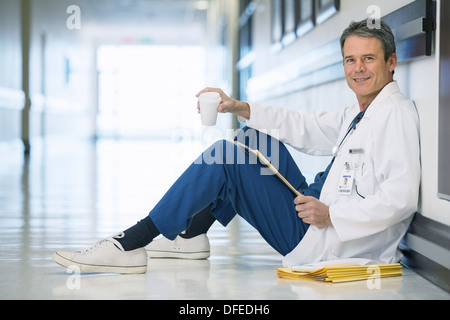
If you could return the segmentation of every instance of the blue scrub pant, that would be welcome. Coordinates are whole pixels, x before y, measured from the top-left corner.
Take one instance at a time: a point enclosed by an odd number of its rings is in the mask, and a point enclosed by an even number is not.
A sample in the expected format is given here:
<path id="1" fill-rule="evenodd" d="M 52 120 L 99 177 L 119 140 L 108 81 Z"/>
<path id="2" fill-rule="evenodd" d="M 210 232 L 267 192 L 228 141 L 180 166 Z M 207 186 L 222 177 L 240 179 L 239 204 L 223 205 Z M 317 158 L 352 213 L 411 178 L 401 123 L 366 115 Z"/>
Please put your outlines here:
<path id="1" fill-rule="evenodd" d="M 238 214 L 254 227 L 269 244 L 278 252 L 284 256 L 293 250 L 304 236 L 309 226 L 298 217 L 295 209 L 294 200 L 296 196 L 276 175 L 267 174 L 268 169 L 242 148 L 227 140 L 222 140 L 216 142 L 203 153 L 179 178 L 149 214 L 150 217 L 160 232 L 167 238 L 172 240 L 189 227 L 192 217 L 201 210 L 212 204 L 211 213 L 224 227 Z M 298 190 L 308 196 L 319 198 L 322 187 L 331 166 L 323 173 L 318 174 L 314 183 L 308 185 L 305 178 L 297 166 L 284 144 L 268 135 L 247 127 L 238 134 L 236 139 L 255 149 L 259 149 L 267 158 L 271 158 L 280 173 Z"/>

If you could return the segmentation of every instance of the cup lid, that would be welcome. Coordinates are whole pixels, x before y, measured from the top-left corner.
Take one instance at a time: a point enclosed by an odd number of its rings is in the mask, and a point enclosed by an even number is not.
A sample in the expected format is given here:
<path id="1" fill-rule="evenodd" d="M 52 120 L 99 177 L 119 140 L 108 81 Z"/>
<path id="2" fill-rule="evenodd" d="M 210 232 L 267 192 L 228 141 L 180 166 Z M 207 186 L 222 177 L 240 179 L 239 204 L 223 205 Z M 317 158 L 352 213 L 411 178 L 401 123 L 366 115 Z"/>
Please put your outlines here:
<path id="1" fill-rule="evenodd" d="M 219 93 L 215 92 L 207 92 L 200 95 L 199 99 L 206 100 L 219 100 L 219 102 L 221 98 Z"/>

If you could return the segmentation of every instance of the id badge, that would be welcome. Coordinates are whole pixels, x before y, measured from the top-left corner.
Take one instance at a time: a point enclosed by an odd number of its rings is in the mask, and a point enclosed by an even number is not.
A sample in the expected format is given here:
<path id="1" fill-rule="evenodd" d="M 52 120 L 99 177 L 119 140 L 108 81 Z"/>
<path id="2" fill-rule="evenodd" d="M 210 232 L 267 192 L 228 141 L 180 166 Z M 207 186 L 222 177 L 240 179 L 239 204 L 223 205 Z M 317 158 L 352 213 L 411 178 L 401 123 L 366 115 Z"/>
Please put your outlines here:
<path id="1" fill-rule="evenodd" d="M 346 169 L 341 172 L 337 193 L 340 195 L 350 195 L 352 191 L 354 180 L 355 171 L 353 170 Z"/>

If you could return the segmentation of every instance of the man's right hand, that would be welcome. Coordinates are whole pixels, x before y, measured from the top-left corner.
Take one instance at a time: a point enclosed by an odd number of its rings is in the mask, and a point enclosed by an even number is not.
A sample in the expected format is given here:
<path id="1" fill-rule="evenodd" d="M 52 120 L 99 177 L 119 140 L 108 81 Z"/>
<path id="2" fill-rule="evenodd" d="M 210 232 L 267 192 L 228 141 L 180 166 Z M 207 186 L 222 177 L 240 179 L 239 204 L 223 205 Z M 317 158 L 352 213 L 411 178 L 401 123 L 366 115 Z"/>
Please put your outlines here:
<path id="1" fill-rule="evenodd" d="M 222 100 L 218 107 L 218 111 L 222 113 L 232 113 L 250 120 L 250 107 L 248 103 L 232 99 L 225 94 L 221 89 L 215 88 L 205 88 L 196 95 L 197 98 L 202 94 L 208 92 L 216 92 L 220 94 Z M 200 106 L 198 102 L 197 107 L 199 114 L 200 112 Z"/>

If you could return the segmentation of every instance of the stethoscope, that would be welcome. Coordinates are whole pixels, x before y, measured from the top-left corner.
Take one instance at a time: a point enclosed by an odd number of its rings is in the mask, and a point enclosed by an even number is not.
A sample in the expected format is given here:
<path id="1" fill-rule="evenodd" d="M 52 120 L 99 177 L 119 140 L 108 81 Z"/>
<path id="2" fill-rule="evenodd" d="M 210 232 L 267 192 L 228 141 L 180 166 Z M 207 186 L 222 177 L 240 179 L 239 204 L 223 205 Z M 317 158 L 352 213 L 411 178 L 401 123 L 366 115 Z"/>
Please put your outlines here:
<path id="1" fill-rule="evenodd" d="M 361 121 L 364 116 L 366 111 L 367 111 L 368 107 L 366 109 L 358 114 L 352 122 L 349 127 L 346 134 L 340 143 L 340 144 L 335 146 L 332 150 L 332 154 L 334 158 L 338 156 L 339 152 L 340 151 L 342 146 L 350 134 L 351 133 L 355 130 L 356 130 L 356 127 L 360 121 Z"/>

